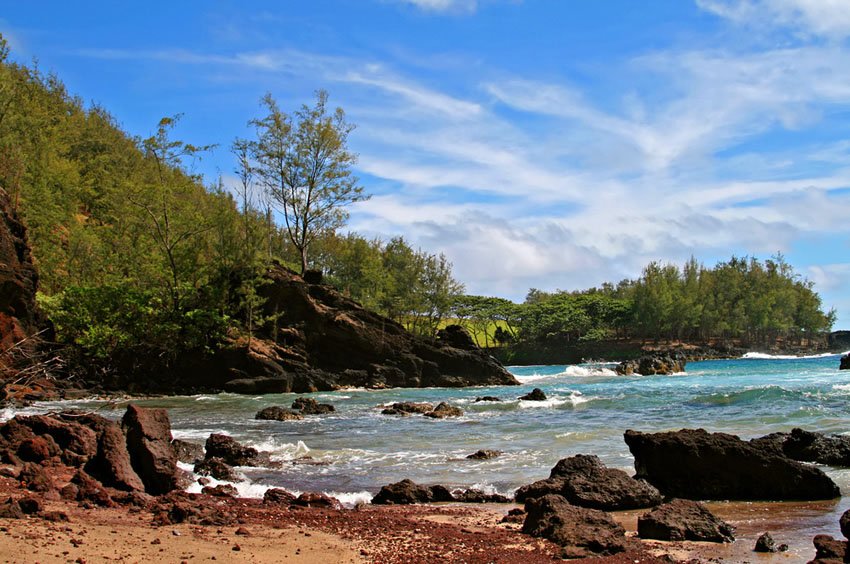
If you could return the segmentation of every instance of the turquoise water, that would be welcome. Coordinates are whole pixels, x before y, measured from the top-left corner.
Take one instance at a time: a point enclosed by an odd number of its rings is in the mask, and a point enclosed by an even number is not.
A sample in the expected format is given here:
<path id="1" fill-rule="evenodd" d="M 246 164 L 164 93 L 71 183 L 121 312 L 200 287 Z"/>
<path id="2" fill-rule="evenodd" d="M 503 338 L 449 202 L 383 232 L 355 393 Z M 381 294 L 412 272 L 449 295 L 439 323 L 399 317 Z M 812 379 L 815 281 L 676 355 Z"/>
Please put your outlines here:
<path id="1" fill-rule="evenodd" d="M 633 471 L 633 460 L 621 436 L 626 429 L 653 431 L 698 427 L 737 434 L 749 438 L 798 426 L 824 432 L 850 434 L 850 371 L 838 371 L 839 355 L 806 358 L 756 358 L 688 363 L 686 373 L 669 376 L 616 376 L 609 365 L 509 367 L 523 386 L 438 389 L 351 390 L 311 394 L 317 401 L 334 404 L 336 413 L 293 422 L 256 421 L 252 418 L 259 409 L 272 405 L 288 406 L 297 395 L 242 396 L 230 394 L 150 399 L 136 403 L 168 408 L 175 437 L 202 443 L 211 432 L 226 432 L 242 442 L 267 451 L 285 464 L 279 469 L 241 468 L 248 481 L 239 486 L 244 494 L 259 495 L 271 485 L 297 491 L 318 490 L 342 495 L 344 500 L 366 499 L 383 485 L 406 477 L 422 483 L 439 483 L 509 493 L 521 485 L 546 477 L 558 459 L 580 453 L 597 454 L 607 465 Z M 381 406 L 397 401 L 448 402 L 465 410 L 461 418 L 435 420 L 419 416 L 403 418 L 380 415 Z M 106 416 L 119 418 L 125 405 L 92 400 L 39 404 L 21 411 L 29 413 L 70 407 L 99 410 Z M 487 461 L 466 460 L 465 456 L 481 448 L 503 450 L 503 456 Z M 846 493 L 850 491 L 850 470 L 826 469 Z M 539 386 L 550 399 L 545 402 L 522 402 L 516 398 Z M 321 465 L 292 464 L 287 461 L 306 455 Z M 473 403 L 476 396 L 497 396 L 504 401 Z M 16 413 L 7 409 L 5 418 Z"/>

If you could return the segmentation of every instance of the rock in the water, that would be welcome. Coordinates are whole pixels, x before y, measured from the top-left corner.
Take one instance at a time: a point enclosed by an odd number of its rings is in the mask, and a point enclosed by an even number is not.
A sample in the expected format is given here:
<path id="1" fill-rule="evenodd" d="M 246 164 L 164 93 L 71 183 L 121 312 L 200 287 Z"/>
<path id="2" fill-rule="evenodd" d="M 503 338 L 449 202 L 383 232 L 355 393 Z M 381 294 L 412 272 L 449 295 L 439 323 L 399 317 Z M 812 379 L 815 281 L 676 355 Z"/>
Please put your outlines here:
<path id="1" fill-rule="evenodd" d="M 792 459 L 807 462 L 815 462 L 832 466 L 850 466 L 850 437 L 844 436 L 830 436 L 815 432 L 806 431 L 799 428 L 794 428 L 782 444 L 782 449 L 785 455 Z"/>
<path id="2" fill-rule="evenodd" d="M 239 477 L 231 467 L 220 458 L 216 457 L 212 457 L 197 461 L 194 467 L 194 472 L 197 474 L 211 476 L 218 480 L 233 482 L 239 481 Z"/>
<path id="3" fill-rule="evenodd" d="M 382 414 L 389 415 L 399 415 L 424 414 L 434 410 L 433 404 L 429 403 L 401 402 L 396 402 L 389 407 L 382 410 Z"/>
<path id="4" fill-rule="evenodd" d="M 263 502 L 269 504 L 283 504 L 288 505 L 295 501 L 296 497 L 295 495 L 283 489 L 277 488 L 271 488 L 264 493 Z"/>
<path id="5" fill-rule="evenodd" d="M 732 435 L 721 433 L 709 433 L 702 429 L 684 429 L 676 432 L 644 433 L 628 430 L 625 434 L 625 440 L 635 458 L 636 478 L 644 479 L 656 487 L 666 496 L 693 499 L 750 500 L 813 500 L 832 499 L 841 495 L 837 485 L 818 468 L 802 464 L 777 453 L 772 449 L 752 444 Z"/>
<path id="6" fill-rule="evenodd" d="M 847 562 L 850 557 L 850 551 L 848 551 L 848 542 L 834 539 L 831 535 L 819 534 L 814 537 L 813 541 L 816 551 L 815 562 Z"/>
<path id="7" fill-rule="evenodd" d="M 839 521 L 841 531 L 845 538 L 850 539 L 850 510 L 847 510 L 841 517 Z"/>
<path id="8" fill-rule="evenodd" d="M 549 478 L 520 488 L 516 494 L 516 501 L 522 502 L 528 499 L 549 494 L 563 495 L 572 505 L 609 511 L 646 508 L 658 505 L 663 500 L 660 492 L 653 486 L 645 481 L 632 478 L 622 470 L 606 468 L 595 455 L 579 455 L 560 460 L 552 470 Z"/>
<path id="9" fill-rule="evenodd" d="M 227 464 L 233 466 L 247 466 L 258 465 L 261 460 L 260 453 L 252 447 L 247 447 L 240 444 L 233 438 L 222 434 L 211 434 L 205 443 L 206 458 L 220 458 Z"/>
<path id="10" fill-rule="evenodd" d="M 261 410 L 255 415 L 255 419 L 260 420 L 288 421 L 295 420 L 301 420 L 305 417 L 300 413 L 297 413 L 291 410 L 277 406 L 271 406 Z"/>
<path id="11" fill-rule="evenodd" d="M 297 398 L 292 404 L 292 409 L 297 410 L 304 415 L 316 415 L 330 413 L 335 411 L 334 406 L 329 404 L 320 404 L 314 398 Z"/>
<path id="12" fill-rule="evenodd" d="M 227 484 L 220 484 L 216 486 L 207 486 L 202 488 L 202 494 L 209 495 L 216 497 L 234 497 L 238 496 L 238 490 L 233 485 Z"/>
<path id="13" fill-rule="evenodd" d="M 678 355 L 662 353 L 660 354 L 652 354 L 643 356 L 635 360 L 624 361 L 615 368 L 616 373 L 622 375 L 630 375 L 635 374 L 647 376 L 648 375 L 669 375 L 685 371 L 686 362 L 684 358 Z"/>
<path id="14" fill-rule="evenodd" d="M 406 504 L 423 503 L 447 501 L 455 501 L 454 497 L 448 489 L 443 486 L 425 486 L 419 485 L 408 479 L 405 479 L 399 482 L 383 486 L 379 492 L 371 501 L 372 504 Z"/>
<path id="15" fill-rule="evenodd" d="M 521 532 L 534 536 L 546 538 L 570 550 L 564 556 L 575 557 L 583 557 L 595 555 L 610 555 L 626 551 L 630 543 L 625 536 L 625 530 L 606 513 L 596 510 L 577 507 L 570 504 L 563 497 L 556 495 L 548 495 L 528 500 L 525 505 L 526 516 Z"/>
<path id="16" fill-rule="evenodd" d="M 475 403 L 484 402 L 499 402 L 503 401 L 499 398 L 494 396 L 480 396 L 482 397 L 477 397 L 474 401 Z"/>
<path id="17" fill-rule="evenodd" d="M 850 353 L 847 354 L 843 356 L 842 356 L 840 360 L 839 369 L 850 369 Z"/>
<path id="18" fill-rule="evenodd" d="M 179 484 L 179 477 L 176 454 L 171 445 L 172 437 L 169 417 L 166 410 L 158 408 L 143 408 L 130 404 L 121 422 L 126 432 L 126 443 L 133 466 L 144 484 L 145 491 L 153 495 L 165 494 L 177 488 Z"/>
<path id="19" fill-rule="evenodd" d="M 427 417 L 432 418 L 458 417 L 463 415 L 463 411 L 459 408 L 452 406 L 445 402 L 442 402 L 436 406 L 433 411 L 423 414 Z"/>
<path id="20" fill-rule="evenodd" d="M 178 461 L 190 464 L 194 464 L 200 460 L 204 460 L 204 447 L 201 445 L 178 439 L 174 439 L 171 443 Z"/>
<path id="21" fill-rule="evenodd" d="M 478 346 L 466 330 L 462 326 L 455 324 L 451 324 L 437 331 L 437 339 L 438 343 L 465 350 L 479 350 Z"/>
<path id="22" fill-rule="evenodd" d="M 539 388 L 534 388 L 530 393 L 522 396 L 517 399 L 527 401 L 546 401 L 547 397 L 543 391 Z"/>
<path id="23" fill-rule="evenodd" d="M 466 458 L 476 460 L 488 460 L 499 456 L 504 453 L 499 450 L 485 449 L 481 449 L 472 454 L 468 455 Z"/>
<path id="24" fill-rule="evenodd" d="M 765 532 L 756 541 L 753 551 L 763 553 L 770 553 L 785 552 L 789 548 L 787 544 L 781 544 L 777 545 L 775 541 L 769 532 Z"/>
<path id="25" fill-rule="evenodd" d="M 692 500 L 674 499 L 655 508 L 638 518 L 638 537 L 645 539 L 651 539 L 675 541 L 683 540 L 713 542 L 732 542 L 734 538 L 734 528 L 716 517 L 701 503 Z"/>

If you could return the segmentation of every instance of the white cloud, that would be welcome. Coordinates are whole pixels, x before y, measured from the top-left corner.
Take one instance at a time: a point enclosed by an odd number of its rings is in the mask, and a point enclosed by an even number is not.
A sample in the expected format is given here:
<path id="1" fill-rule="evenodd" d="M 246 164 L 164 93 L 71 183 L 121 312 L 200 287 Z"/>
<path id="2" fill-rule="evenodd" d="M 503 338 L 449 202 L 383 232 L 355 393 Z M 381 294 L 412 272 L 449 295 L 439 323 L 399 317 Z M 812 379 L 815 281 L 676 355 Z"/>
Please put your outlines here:
<path id="1" fill-rule="evenodd" d="M 842 39 L 850 35 L 850 8 L 846 0 L 696 0 L 698 7 L 739 24 L 756 27 L 786 27 L 809 34 L 837 39 Z"/>
<path id="2" fill-rule="evenodd" d="M 398 2 L 415 6 L 420 9 L 433 12 L 471 12 L 476 10 L 477 6 L 477 0 L 395 0 Z"/>

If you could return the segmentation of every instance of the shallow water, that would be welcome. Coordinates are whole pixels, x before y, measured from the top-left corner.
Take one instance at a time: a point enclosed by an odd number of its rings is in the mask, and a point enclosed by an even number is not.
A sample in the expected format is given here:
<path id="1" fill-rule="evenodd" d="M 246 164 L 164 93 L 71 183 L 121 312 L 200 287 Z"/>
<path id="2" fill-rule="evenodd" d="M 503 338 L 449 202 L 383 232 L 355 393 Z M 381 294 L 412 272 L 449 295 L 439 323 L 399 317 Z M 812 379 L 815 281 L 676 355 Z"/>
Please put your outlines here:
<path id="1" fill-rule="evenodd" d="M 252 418 L 259 409 L 272 405 L 289 406 L 296 394 L 245 396 L 226 394 L 149 399 L 136 403 L 168 408 L 175 437 L 202 443 L 211 432 L 224 432 L 283 461 L 309 455 L 323 465 L 284 465 L 283 469 L 241 468 L 250 482 L 241 485 L 242 492 L 260 496 L 267 487 L 278 486 L 297 491 L 314 490 L 337 493 L 349 500 L 366 499 L 382 485 L 408 477 L 418 482 L 474 487 L 508 494 L 519 486 L 545 477 L 558 459 L 580 453 L 597 454 L 607 465 L 633 471 L 633 460 L 622 438 L 624 430 L 656 431 L 698 427 L 737 434 L 745 439 L 795 427 L 850 435 L 850 371 L 838 371 L 839 355 L 804 358 L 749 358 L 689 363 L 686 373 L 669 376 L 615 376 L 611 365 L 509 367 L 523 386 L 432 389 L 354 390 L 309 394 L 320 402 L 334 404 L 336 413 L 292 422 L 257 421 Z M 450 402 L 466 412 L 461 418 L 438 420 L 417 416 L 402 418 L 380 414 L 381 406 L 398 401 Z M 92 400 L 38 404 L 21 412 L 39 412 L 63 408 L 99 409 L 106 416 L 119 418 L 125 405 Z M 487 461 L 466 460 L 465 456 L 482 448 L 503 450 L 503 456 Z M 850 492 L 850 470 L 824 468 L 845 492 Z M 549 398 L 546 402 L 521 401 L 516 398 L 539 386 Z M 498 396 L 502 402 L 474 402 L 476 396 Z M 7 409 L 1 416 L 10 418 L 15 412 Z"/>

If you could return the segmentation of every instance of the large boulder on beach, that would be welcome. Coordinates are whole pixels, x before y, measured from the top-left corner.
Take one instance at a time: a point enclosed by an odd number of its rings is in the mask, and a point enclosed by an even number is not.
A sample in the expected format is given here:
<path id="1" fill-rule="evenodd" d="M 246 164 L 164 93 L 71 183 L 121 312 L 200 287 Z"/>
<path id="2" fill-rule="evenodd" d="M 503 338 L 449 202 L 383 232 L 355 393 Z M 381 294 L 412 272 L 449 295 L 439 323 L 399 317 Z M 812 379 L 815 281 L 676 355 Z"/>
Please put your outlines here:
<path id="1" fill-rule="evenodd" d="M 43 436 L 49 436 L 59 446 L 61 460 L 70 466 L 81 466 L 97 455 L 98 449 L 97 432 L 77 422 L 64 420 L 59 418 L 46 415 L 34 415 L 32 416 L 17 416 L 5 425 L 10 425 L 14 421 L 28 428 L 34 435 Z"/>
<path id="2" fill-rule="evenodd" d="M 569 558 L 578 558 L 599 555 L 611 555 L 626 551 L 630 546 L 630 541 L 626 538 L 624 528 L 614 521 L 607 513 L 598 510 L 583 508 L 572 505 L 563 497 L 551 494 L 538 498 L 529 499 L 525 504 L 526 517 L 521 531 L 532 536 L 545 538 L 566 548 L 563 556 Z"/>
<path id="3" fill-rule="evenodd" d="M 770 448 L 759 447 L 736 436 L 723 433 L 710 433 L 702 429 L 684 429 L 676 432 L 646 433 L 628 430 L 623 437 L 635 459 L 636 478 L 644 479 L 659 489 L 664 496 L 700 500 L 710 499 L 727 500 L 816 500 L 833 499 L 840 495 L 839 488 L 822 470 L 790 459 Z"/>
<path id="4" fill-rule="evenodd" d="M 850 437 L 839 435 L 827 435 L 798 428 L 794 428 L 790 433 L 775 433 L 751 440 L 752 445 L 774 448 L 786 456 L 795 460 L 806 462 L 813 462 L 833 466 L 850 467 Z"/>
<path id="5" fill-rule="evenodd" d="M 97 440 L 97 452 L 87 462 L 84 467 L 85 471 L 107 486 L 126 491 L 145 491 L 145 485 L 133 465 L 126 438 L 122 428 L 115 422 L 94 414 L 67 412 L 59 415 L 63 419 L 84 425 L 95 432 Z"/>
<path id="6" fill-rule="evenodd" d="M 176 453 L 171 444 L 172 439 L 170 421 L 166 410 L 159 408 L 143 408 L 130 403 L 122 419 L 122 425 L 125 431 L 127 448 L 136 471 L 144 484 L 146 492 L 155 495 L 165 494 L 179 487 L 179 476 Z"/>
<path id="7" fill-rule="evenodd" d="M 848 550 L 848 542 L 843 540 L 834 539 L 831 535 L 819 534 L 814 537 L 813 541 L 816 551 L 815 559 L 808 564 L 837 564 L 850 562 L 850 550 Z"/>
<path id="8" fill-rule="evenodd" d="M 557 494 L 566 498 L 572 505 L 609 511 L 646 508 L 661 504 L 662 497 L 658 489 L 645 481 L 632 478 L 623 470 L 607 468 L 595 455 L 578 455 L 560 460 L 552 470 L 549 478 L 520 488 L 515 496 L 517 502 L 550 494 Z"/>
<path id="9" fill-rule="evenodd" d="M 643 539 L 651 539 L 671 541 L 684 541 L 682 540 L 725 543 L 734 541 L 734 528 L 716 517 L 701 503 L 692 500 L 674 499 L 651 510 L 638 518 L 638 536 Z"/>
<path id="10" fill-rule="evenodd" d="M 625 375 L 630 375 L 635 374 L 647 376 L 650 375 L 668 375 L 685 371 L 686 362 L 684 357 L 678 354 L 656 353 L 657 354 L 644 355 L 639 358 L 622 362 L 615 368 L 616 374 Z"/>
<path id="11" fill-rule="evenodd" d="M 382 505 L 391 504 L 408 504 L 451 501 L 456 501 L 449 490 L 442 486 L 425 486 L 417 484 L 411 480 L 405 479 L 399 482 L 387 485 L 382 487 L 378 494 L 375 495 L 371 501 L 372 504 Z"/>

